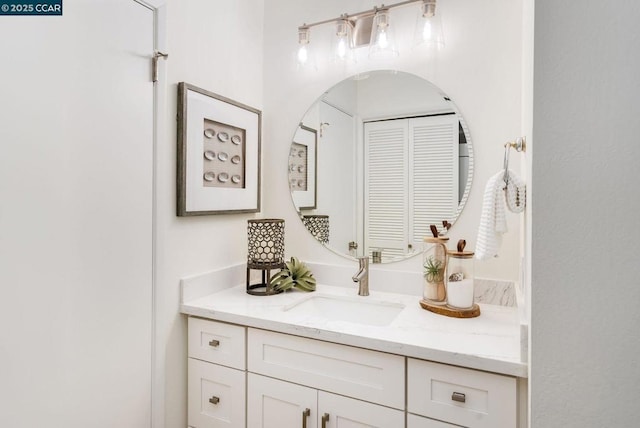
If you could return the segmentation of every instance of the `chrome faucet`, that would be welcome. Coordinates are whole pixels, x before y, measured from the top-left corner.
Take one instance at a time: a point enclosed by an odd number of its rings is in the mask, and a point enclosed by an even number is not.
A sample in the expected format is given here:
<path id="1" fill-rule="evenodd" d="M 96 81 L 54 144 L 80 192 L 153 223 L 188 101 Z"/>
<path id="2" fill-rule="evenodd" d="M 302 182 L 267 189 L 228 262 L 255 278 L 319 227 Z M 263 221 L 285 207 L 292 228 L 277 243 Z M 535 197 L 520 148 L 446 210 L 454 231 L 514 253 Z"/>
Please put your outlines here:
<path id="1" fill-rule="evenodd" d="M 358 291 L 359 296 L 369 296 L 369 256 L 358 257 L 359 265 L 359 271 L 352 277 L 353 281 L 358 283 L 359 286 Z"/>

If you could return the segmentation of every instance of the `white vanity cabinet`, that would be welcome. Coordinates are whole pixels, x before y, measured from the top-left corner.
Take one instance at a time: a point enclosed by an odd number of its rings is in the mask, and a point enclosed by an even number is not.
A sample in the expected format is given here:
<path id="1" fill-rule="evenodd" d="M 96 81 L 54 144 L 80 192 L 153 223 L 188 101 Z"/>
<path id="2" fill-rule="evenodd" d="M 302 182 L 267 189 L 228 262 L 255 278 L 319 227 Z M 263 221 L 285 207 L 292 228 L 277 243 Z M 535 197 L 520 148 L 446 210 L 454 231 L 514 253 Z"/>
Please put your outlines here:
<path id="1" fill-rule="evenodd" d="M 246 328 L 239 326 L 190 317 L 188 324 L 188 420 L 189 428 L 246 428 Z"/>
<path id="2" fill-rule="evenodd" d="M 524 428 L 517 421 L 517 391 L 516 378 L 319 340 L 190 317 L 189 322 L 189 375 L 188 398 L 189 426 L 195 428 L 243 427 L 250 428 L 456 428 Z"/>

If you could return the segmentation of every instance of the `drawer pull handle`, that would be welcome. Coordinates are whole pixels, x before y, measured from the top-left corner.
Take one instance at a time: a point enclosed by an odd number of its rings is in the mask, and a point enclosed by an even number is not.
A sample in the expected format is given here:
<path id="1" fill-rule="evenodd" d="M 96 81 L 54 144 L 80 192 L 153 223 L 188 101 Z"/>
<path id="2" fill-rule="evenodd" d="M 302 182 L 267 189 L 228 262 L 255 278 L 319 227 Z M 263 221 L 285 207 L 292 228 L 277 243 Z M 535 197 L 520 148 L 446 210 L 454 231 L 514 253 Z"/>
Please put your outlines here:
<path id="1" fill-rule="evenodd" d="M 329 420 L 329 414 L 325 412 L 321 419 L 321 428 L 327 428 L 327 423 Z"/>
<path id="2" fill-rule="evenodd" d="M 465 403 L 466 401 L 466 396 L 464 393 L 454 392 L 453 393 L 451 399 L 454 401 L 462 403 Z"/>
<path id="3" fill-rule="evenodd" d="M 212 340 L 209 342 L 209 346 L 214 347 L 218 347 L 220 344 L 221 343 L 217 340 Z"/>
<path id="4" fill-rule="evenodd" d="M 307 428 L 307 419 L 310 415 L 310 410 L 309 408 L 305 408 L 305 409 L 302 413 L 302 428 Z"/>
<path id="5" fill-rule="evenodd" d="M 220 398 L 216 396 L 212 396 L 209 400 L 210 403 L 216 405 L 220 402 Z"/>

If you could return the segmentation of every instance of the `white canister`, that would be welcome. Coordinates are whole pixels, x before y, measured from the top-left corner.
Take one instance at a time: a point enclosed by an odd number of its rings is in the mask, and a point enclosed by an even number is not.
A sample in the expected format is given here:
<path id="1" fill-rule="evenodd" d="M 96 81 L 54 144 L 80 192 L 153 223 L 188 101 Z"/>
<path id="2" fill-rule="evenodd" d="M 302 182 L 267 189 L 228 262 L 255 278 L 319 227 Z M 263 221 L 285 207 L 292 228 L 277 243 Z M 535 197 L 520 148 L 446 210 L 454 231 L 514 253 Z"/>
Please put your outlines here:
<path id="1" fill-rule="evenodd" d="M 447 276 L 447 304 L 452 307 L 460 309 L 469 309 L 473 307 L 474 301 L 474 265 L 473 252 L 463 251 L 464 244 L 458 246 L 458 251 L 448 251 Z"/>

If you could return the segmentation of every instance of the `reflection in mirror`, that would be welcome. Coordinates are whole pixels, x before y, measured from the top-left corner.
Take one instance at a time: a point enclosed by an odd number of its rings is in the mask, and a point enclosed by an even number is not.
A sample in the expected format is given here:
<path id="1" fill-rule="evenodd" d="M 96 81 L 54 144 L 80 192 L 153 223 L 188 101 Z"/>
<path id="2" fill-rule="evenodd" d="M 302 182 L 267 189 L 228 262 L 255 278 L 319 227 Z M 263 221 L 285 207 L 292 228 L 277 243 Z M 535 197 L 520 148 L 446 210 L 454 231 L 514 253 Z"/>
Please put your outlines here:
<path id="1" fill-rule="evenodd" d="M 374 262 L 388 262 L 400 260 L 420 253 L 424 236 L 431 236 L 429 226 L 434 223 L 444 234 L 443 220 L 453 224 L 464 207 L 472 181 L 473 162 L 471 140 L 465 123 L 452 101 L 438 88 L 426 80 L 407 73 L 391 71 L 372 71 L 344 80 L 324 93 L 305 113 L 294 135 L 288 162 L 289 186 L 294 205 L 302 221 L 313 236 L 333 251 L 351 257 L 375 254 Z"/>

